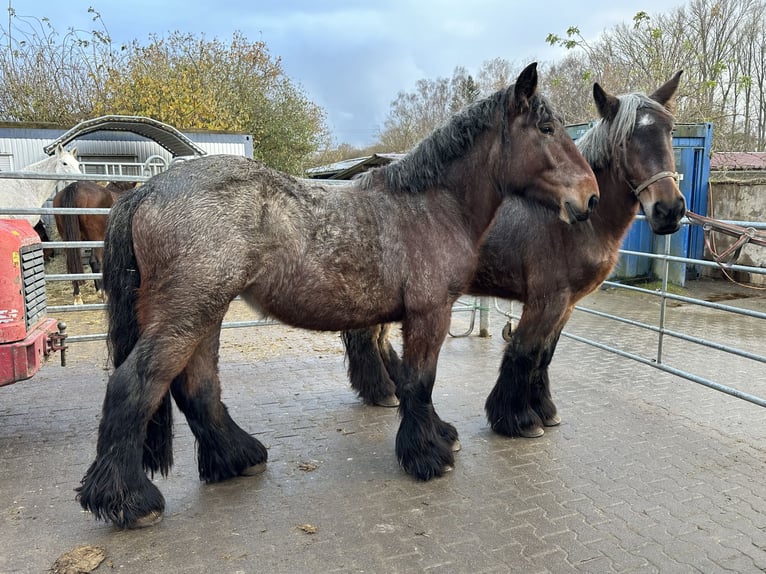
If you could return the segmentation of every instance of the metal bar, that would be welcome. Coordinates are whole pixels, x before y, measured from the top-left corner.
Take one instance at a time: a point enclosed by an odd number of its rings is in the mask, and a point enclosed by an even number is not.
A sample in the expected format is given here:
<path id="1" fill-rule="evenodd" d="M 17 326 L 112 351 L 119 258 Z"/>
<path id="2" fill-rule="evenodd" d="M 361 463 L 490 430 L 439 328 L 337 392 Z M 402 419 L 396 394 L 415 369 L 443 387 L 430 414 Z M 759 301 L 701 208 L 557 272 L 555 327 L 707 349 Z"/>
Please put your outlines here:
<path id="1" fill-rule="evenodd" d="M 760 355 L 697 337 L 693 337 L 685 334 L 639 321 L 629 319 L 593 309 L 579 306 L 575 306 L 576 310 L 595 316 L 616 321 L 631 326 L 648 330 L 653 332 L 670 336 L 688 342 L 725 352 L 756 361 L 766 363 L 766 356 Z"/>
<path id="2" fill-rule="evenodd" d="M 270 319 L 263 319 L 261 320 L 222 322 L 221 329 L 242 328 L 266 326 L 278 324 L 277 321 Z M 87 342 L 105 340 L 107 339 L 107 333 L 96 333 L 98 334 L 78 335 L 69 335 L 66 340 L 68 344 L 73 343 Z"/>
<path id="3" fill-rule="evenodd" d="M 33 208 L 11 207 L 0 207 L 0 215 L 11 214 L 36 215 L 38 214 L 42 215 L 69 214 L 75 215 L 84 214 L 107 215 L 111 212 L 109 208 L 55 208 L 37 207 Z"/>
<path id="4" fill-rule="evenodd" d="M 663 271 L 662 288 L 660 300 L 660 331 L 658 336 L 657 357 L 657 363 L 662 363 L 663 337 L 664 337 L 663 333 L 665 326 L 666 307 L 667 299 L 665 296 L 668 290 L 669 261 L 664 260 Z M 671 246 L 670 235 L 666 235 L 664 238 L 664 250 L 666 255 L 669 255 Z"/>
<path id="5" fill-rule="evenodd" d="M 70 173 L 66 174 L 31 172 L 8 171 L 6 172 L 0 172 L 0 179 L 39 180 L 74 181 L 94 181 L 98 182 L 105 181 L 115 182 L 122 181 L 132 182 L 137 181 L 141 182 L 147 181 L 150 177 L 136 175 L 124 176 L 126 175 L 96 174 L 74 174 Z"/>
<path id="6" fill-rule="evenodd" d="M 617 282 L 605 281 L 602 285 L 607 285 L 611 287 L 644 293 L 654 296 L 663 296 L 669 299 L 688 303 L 723 311 L 760 319 L 766 319 L 766 313 L 703 300 L 669 293 L 662 295 L 657 291 L 624 284 Z"/>
<path id="7" fill-rule="evenodd" d="M 763 273 L 763 269 L 758 267 L 754 267 L 731 264 L 725 264 L 721 265 L 713 261 L 701 260 L 661 254 L 656 254 L 620 249 L 619 254 L 634 255 L 652 259 L 665 260 L 675 262 L 687 263 L 716 268 L 723 267 L 728 270 L 740 271 L 759 274 Z"/>
<path id="8" fill-rule="evenodd" d="M 662 364 L 655 363 L 654 361 L 632 353 L 627 352 L 587 339 L 568 333 L 562 332 L 563 335 L 573 340 L 578 341 L 638 362 L 708 387 L 734 397 L 742 399 L 766 408 L 766 399 L 747 393 L 738 390 L 672 367 Z"/>

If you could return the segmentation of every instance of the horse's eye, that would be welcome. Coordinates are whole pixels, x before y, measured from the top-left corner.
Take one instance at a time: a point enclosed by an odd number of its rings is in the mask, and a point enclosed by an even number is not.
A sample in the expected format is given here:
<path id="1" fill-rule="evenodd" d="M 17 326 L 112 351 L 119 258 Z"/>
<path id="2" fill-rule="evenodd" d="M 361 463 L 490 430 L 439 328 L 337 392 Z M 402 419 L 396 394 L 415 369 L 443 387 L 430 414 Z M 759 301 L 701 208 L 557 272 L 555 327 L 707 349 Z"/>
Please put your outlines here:
<path id="1" fill-rule="evenodd" d="M 552 124 L 545 124 L 541 126 L 540 125 L 540 130 L 543 134 L 548 135 L 553 135 L 554 131 L 554 128 Z"/>

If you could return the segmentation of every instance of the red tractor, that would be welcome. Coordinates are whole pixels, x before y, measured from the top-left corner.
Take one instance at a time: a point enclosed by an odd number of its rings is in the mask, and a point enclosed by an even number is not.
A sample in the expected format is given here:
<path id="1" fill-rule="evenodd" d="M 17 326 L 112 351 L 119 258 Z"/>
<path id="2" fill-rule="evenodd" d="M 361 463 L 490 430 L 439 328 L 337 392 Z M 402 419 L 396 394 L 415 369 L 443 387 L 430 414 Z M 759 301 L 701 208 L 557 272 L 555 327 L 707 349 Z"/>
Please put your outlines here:
<path id="1" fill-rule="evenodd" d="M 8 385 L 32 377 L 54 351 L 60 351 L 62 367 L 65 363 L 65 324 L 47 316 L 47 306 L 43 251 L 39 237 L 27 220 L 0 220 L 0 386 Z"/>

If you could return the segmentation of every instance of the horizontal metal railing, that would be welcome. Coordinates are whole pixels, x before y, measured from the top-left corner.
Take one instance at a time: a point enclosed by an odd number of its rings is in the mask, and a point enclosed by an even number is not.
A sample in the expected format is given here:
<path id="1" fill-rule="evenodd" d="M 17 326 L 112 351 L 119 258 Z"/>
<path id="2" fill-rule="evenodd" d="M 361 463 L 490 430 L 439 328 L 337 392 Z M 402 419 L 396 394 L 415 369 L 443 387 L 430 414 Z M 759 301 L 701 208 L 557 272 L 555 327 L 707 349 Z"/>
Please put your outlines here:
<path id="1" fill-rule="evenodd" d="M 761 364 L 766 363 L 766 356 L 670 329 L 665 325 L 665 308 L 670 300 L 706 307 L 722 312 L 764 321 L 764 333 L 766 333 L 766 313 L 670 293 L 666 278 L 661 288 L 655 291 L 608 280 L 603 284 L 611 288 L 632 290 L 661 298 L 659 321 L 657 325 L 632 320 L 579 305 L 575 306 L 576 312 L 589 314 L 645 330 L 657 336 L 655 356 L 647 357 L 590 338 L 575 334 L 565 329 L 561 334 L 568 338 L 638 362 L 761 406 L 766 406 L 766 399 L 720 383 L 679 368 L 663 363 L 663 343 L 666 336 L 732 355 L 741 359 L 751 360 Z M 668 268 L 671 263 L 679 263 L 710 267 L 720 267 L 716 262 L 670 255 L 670 236 L 665 237 L 665 253 L 660 254 L 626 250 L 621 250 L 621 254 L 649 258 L 663 262 L 665 268 L 663 277 L 668 278 Z M 467 336 L 474 330 L 474 313 L 480 313 L 482 332 L 489 332 L 489 306 L 486 299 L 481 301 L 477 298 L 472 303 L 462 299 L 454 308 L 455 312 L 471 311 L 470 330 L 453 336 Z M 73 213 L 106 214 L 108 209 L 39 208 L 35 209 L 0 208 L 0 217 L 7 214 L 23 215 L 34 213 L 46 214 Z M 105 309 L 105 304 L 88 304 L 79 306 L 67 305 L 53 305 L 48 307 L 49 313 L 56 314 L 85 311 L 99 311 Z M 90 248 L 102 246 L 102 242 L 85 241 L 79 242 L 52 241 L 43 243 L 44 248 Z M 224 322 L 223 328 L 241 328 L 274 325 L 276 321 L 269 319 Z M 101 276 L 95 273 L 46 275 L 46 281 L 92 280 Z M 766 269 L 745 265 L 731 264 L 723 266 L 730 272 L 744 272 L 762 275 L 766 273 Z M 107 337 L 105 333 L 83 335 L 73 334 L 67 338 L 68 343 L 103 340 Z M 766 229 L 766 222 L 726 221 L 726 223 L 759 229 Z M 512 320 L 518 320 L 521 314 L 501 310 L 495 301 L 495 308 Z M 103 181 L 103 176 L 82 176 L 82 179 Z M 120 179 L 135 181 L 137 176 L 124 177 L 114 176 L 115 180 Z M 0 173 L 0 178 L 20 174 Z M 60 179 L 72 179 L 70 174 Z M 685 219 L 684 224 L 689 225 L 689 221 Z"/>
<path id="2" fill-rule="evenodd" d="M 715 381 L 683 369 L 666 364 L 663 360 L 664 337 L 668 337 L 766 365 L 766 355 L 745 350 L 667 328 L 665 313 L 669 301 L 676 301 L 695 305 L 734 315 L 764 321 L 763 331 L 766 335 L 766 313 L 758 311 L 670 293 L 667 281 L 670 263 L 686 263 L 709 267 L 722 267 L 717 262 L 693 259 L 670 255 L 671 236 L 665 236 L 664 254 L 647 253 L 630 250 L 620 250 L 620 254 L 646 257 L 664 262 L 663 282 L 659 290 L 651 290 L 615 281 L 604 281 L 603 286 L 618 289 L 629 290 L 660 298 L 658 325 L 651 324 L 600 311 L 584 305 L 575 305 L 575 311 L 595 316 L 645 330 L 657 335 L 655 356 L 644 356 L 591 338 L 576 334 L 566 329 L 561 332 L 562 336 L 641 363 L 766 408 L 766 398 Z M 766 268 L 732 264 L 722 266 L 727 272 L 740 271 L 766 276 Z M 514 312 L 513 304 L 510 311 L 502 310 L 495 300 L 495 309 L 506 316 L 511 321 L 519 321 L 521 312 Z M 766 224 L 749 222 L 727 222 L 737 225 L 751 226 L 766 230 Z M 689 221 L 685 219 L 684 224 L 689 225 Z M 766 371 L 762 380 L 766 381 Z"/>

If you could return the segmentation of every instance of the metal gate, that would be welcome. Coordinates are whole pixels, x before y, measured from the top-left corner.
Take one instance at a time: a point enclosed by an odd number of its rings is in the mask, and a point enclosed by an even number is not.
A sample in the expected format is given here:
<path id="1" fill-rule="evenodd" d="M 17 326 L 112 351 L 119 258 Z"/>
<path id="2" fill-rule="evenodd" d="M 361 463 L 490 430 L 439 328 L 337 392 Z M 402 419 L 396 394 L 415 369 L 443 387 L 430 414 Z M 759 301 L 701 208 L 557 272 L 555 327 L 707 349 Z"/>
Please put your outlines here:
<path id="1" fill-rule="evenodd" d="M 674 274 L 668 271 L 671 265 L 696 268 L 722 266 L 714 261 L 670 255 L 673 236 L 664 236 L 664 253 L 647 253 L 622 249 L 621 255 L 648 258 L 660 269 L 661 282 L 648 288 L 612 280 L 605 281 L 601 289 L 636 294 L 644 299 L 642 311 L 625 304 L 616 310 L 600 308 L 593 304 L 597 296 L 586 297 L 577 307 L 561 336 L 590 345 L 758 405 L 766 407 L 766 287 L 742 286 L 738 289 L 740 295 L 752 288 L 752 297 L 736 299 L 737 304 L 715 301 L 718 295 L 725 294 L 730 283 L 722 278 L 706 284 L 713 288 L 706 298 L 688 295 L 667 279 Z M 503 337 L 511 330 L 521 314 L 524 305 L 487 298 L 462 297 L 460 310 L 480 314 L 481 333 L 488 334 L 493 310 L 509 321 L 503 331 Z M 587 314 L 603 319 L 603 327 L 595 334 L 589 321 L 589 333 L 577 328 L 578 318 Z M 734 264 L 724 264 L 726 273 L 743 272 L 766 277 L 766 269 Z M 730 369 L 722 372 L 709 366 L 722 361 L 709 361 L 710 353 L 723 354 Z M 766 222 L 724 222 L 734 225 L 745 225 L 752 230 L 766 230 Z M 680 309 L 686 317 L 676 327 L 669 319 L 669 312 Z M 475 321 L 472 315 L 468 328 L 457 336 L 465 336 L 473 333 Z M 666 349 L 669 341 L 684 349 L 669 354 Z M 693 229 L 689 220 L 685 218 L 686 235 L 702 229 Z M 656 308 L 646 309 L 646 298 L 656 300 Z M 686 287 L 696 288 L 693 281 L 686 283 Z"/>
<path id="2" fill-rule="evenodd" d="M 751 305 L 732 305 L 672 292 L 670 265 L 686 267 L 717 267 L 717 262 L 672 255 L 674 236 L 664 236 L 663 253 L 648 253 L 630 250 L 620 250 L 623 256 L 646 258 L 661 268 L 662 283 L 655 288 L 640 287 L 616 281 L 606 281 L 602 288 L 633 292 L 658 300 L 656 318 L 652 320 L 631 318 L 624 310 L 604 311 L 585 304 L 579 305 L 562 335 L 566 337 L 630 359 L 761 406 L 766 406 L 766 393 L 755 385 L 757 393 L 746 389 L 766 379 L 766 297 L 754 297 Z M 727 322 L 735 332 L 746 322 L 748 332 L 755 333 L 755 341 L 746 346 L 738 344 L 737 340 L 719 341 L 701 334 L 699 330 L 686 332 L 668 324 L 667 313 L 675 305 L 688 305 L 708 310 L 711 323 Z M 667 340 L 681 341 L 709 352 L 724 353 L 742 364 L 732 371 L 732 376 L 705 373 L 703 368 L 689 369 L 689 359 L 675 355 L 670 361 L 665 349 Z M 470 321 L 469 330 L 452 336 L 465 336 L 473 333 L 475 313 L 480 314 L 480 334 L 485 336 L 490 334 L 490 313 L 494 302 L 485 298 L 462 298 L 453 310 L 457 314 L 469 313 Z M 600 317 L 610 322 L 612 326 L 607 328 L 606 336 L 601 339 L 577 333 L 572 327 L 576 325 L 578 314 L 588 314 Z M 50 208 L 26 209 L 0 208 L 0 217 L 5 214 L 108 213 L 107 209 L 78 209 Z M 648 335 L 653 340 L 651 352 L 638 352 L 634 345 L 639 338 L 629 337 L 622 346 L 613 344 L 616 324 L 623 332 L 636 329 L 642 332 L 641 339 L 646 346 Z M 84 311 L 104 310 L 104 304 L 88 304 L 80 306 L 66 305 L 48 306 L 49 314 L 58 317 Z M 47 274 L 45 282 L 70 281 L 77 279 L 90 280 L 98 278 L 98 273 L 74 274 Z M 70 332 L 67 342 L 74 345 L 88 341 L 106 340 L 106 333 L 84 334 Z M 100 246 L 101 242 L 83 241 L 79 242 L 45 242 L 44 247 L 65 248 L 84 248 Z M 274 320 L 250 320 L 224 323 L 224 329 L 272 325 Z M 766 269 L 730 264 L 725 267 L 730 272 L 739 271 L 766 276 Z M 520 317 L 520 309 L 504 308 L 495 300 L 494 308 L 512 321 Z M 731 222 L 746 225 L 758 230 L 766 230 L 765 222 Z M 110 180 L 127 180 L 148 179 L 134 176 L 110 176 Z M 696 231 L 686 219 L 685 236 L 693 236 Z M 101 180 L 104 176 L 82 175 L 81 180 Z M 0 173 L 0 177 L 23 177 L 30 174 Z M 736 373 L 742 373 L 742 379 L 737 380 Z M 29 177 L 41 177 L 35 173 Z"/>

